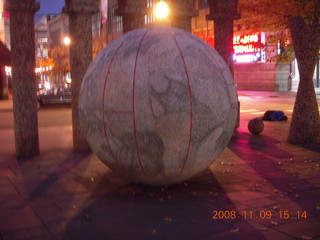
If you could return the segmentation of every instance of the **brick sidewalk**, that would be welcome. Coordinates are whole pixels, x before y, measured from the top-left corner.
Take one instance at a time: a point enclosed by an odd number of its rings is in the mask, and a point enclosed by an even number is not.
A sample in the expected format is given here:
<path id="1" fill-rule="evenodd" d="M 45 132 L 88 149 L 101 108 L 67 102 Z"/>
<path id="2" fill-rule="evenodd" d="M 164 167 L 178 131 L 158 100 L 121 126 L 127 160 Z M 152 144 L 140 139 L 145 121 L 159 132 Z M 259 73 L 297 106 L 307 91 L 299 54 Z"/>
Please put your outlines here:
<path id="1" fill-rule="evenodd" d="M 234 134 L 228 146 L 219 158 L 212 164 L 208 170 L 188 181 L 168 187 L 154 187 L 130 184 L 114 174 L 91 153 L 73 153 L 67 136 L 66 148 L 51 149 L 48 143 L 41 155 L 29 160 L 17 161 L 12 150 L 1 153 L 0 158 L 0 239 L 9 240 L 18 239 L 22 240 L 53 239 L 83 240 L 118 239 L 154 239 L 268 239 L 272 240 L 297 239 L 320 239 L 320 148 L 304 148 L 286 143 L 295 94 L 273 93 L 240 92 L 241 110 L 241 126 Z M 247 132 L 247 123 L 251 118 L 262 115 L 268 109 L 285 111 L 290 120 L 286 122 L 265 122 L 265 129 L 260 136 L 253 136 Z M 0 139 L 6 134 L 12 134 L 13 130 L 0 130 Z M 236 219 L 226 219 L 230 214 Z"/>

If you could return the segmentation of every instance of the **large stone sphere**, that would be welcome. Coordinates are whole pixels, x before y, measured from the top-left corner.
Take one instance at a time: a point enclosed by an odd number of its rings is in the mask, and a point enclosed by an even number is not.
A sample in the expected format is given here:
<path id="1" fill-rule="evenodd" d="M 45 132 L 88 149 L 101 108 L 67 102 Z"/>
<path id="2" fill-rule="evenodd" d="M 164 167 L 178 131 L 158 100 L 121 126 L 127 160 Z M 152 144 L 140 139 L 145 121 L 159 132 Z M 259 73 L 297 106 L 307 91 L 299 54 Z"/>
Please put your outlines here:
<path id="1" fill-rule="evenodd" d="M 81 128 L 86 139 L 93 152 L 107 165 L 117 173 L 135 182 L 159 185 L 166 185 L 185 180 L 207 168 L 219 155 L 228 143 L 234 130 L 237 116 L 237 95 L 233 78 L 227 66 L 218 53 L 203 41 L 187 32 L 179 29 L 159 27 L 141 29 L 129 32 L 109 44 L 94 60 L 88 68 L 81 87 L 79 103 Z"/>

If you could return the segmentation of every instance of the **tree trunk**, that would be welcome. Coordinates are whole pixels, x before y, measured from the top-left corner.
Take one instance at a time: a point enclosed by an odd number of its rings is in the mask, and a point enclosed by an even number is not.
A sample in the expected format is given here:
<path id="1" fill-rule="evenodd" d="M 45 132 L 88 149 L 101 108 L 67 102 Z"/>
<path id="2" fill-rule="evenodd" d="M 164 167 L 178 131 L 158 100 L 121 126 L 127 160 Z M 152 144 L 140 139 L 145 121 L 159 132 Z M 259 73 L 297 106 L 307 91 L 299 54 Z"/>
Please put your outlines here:
<path id="1" fill-rule="evenodd" d="M 78 102 L 80 89 L 83 77 L 88 67 L 92 60 L 92 39 L 91 22 L 92 15 L 88 14 L 70 13 L 69 15 L 70 29 L 70 33 L 72 41 L 70 49 L 70 65 L 72 81 L 72 114 L 73 134 L 73 138 L 74 150 L 80 152 L 90 150 L 83 135 L 80 128 L 79 113 Z"/>
<path id="2" fill-rule="evenodd" d="M 214 47 L 225 61 L 229 68 L 233 75 L 234 71 L 233 52 L 234 54 L 233 45 L 233 20 L 240 19 L 240 15 L 237 10 L 238 10 L 238 0 L 226 0 L 222 1 L 218 0 L 208 0 L 209 7 L 210 11 L 209 15 L 207 15 L 207 20 L 214 20 Z"/>
<path id="3" fill-rule="evenodd" d="M 118 8 L 116 12 L 116 14 L 122 16 L 123 22 L 123 33 L 127 33 L 128 32 L 139 28 L 143 28 L 145 24 L 145 16 L 147 4 L 147 0 L 137 0 L 133 1 L 129 0 L 118 0 Z"/>
<path id="4" fill-rule="evenodd" d="M 72 116 L 73 138 L 73 142 L 74 150 L 78 152 L 84 151 L 88 151 L 89 147 L 86 142 L 85 138 L 80 128 L 79 109 L 78 105 L 80 89 L 82 81 L 87 69 L 93 59 L 92 46 L 92 15 L 99 11 L 99 6 L 96 1 L 90 0 L 82 1 L 84 0 L 66 0 L 66 6 L 64 10 L 65 13 L 69 14 L 69 30 L 71 39 L 70 52 L 70 69 L 72 81 Z"/>
<path id="5" fill-rule="evenodd" d="M 301 17 L 289 17 L 289 26 L 291 33 L 296 57 L 298 64 L 300 79 L 299 85 L 294 107 L 288 139 L 288 143 L 299 144 L 313 144 L 320 143 L 320 122 L 319 111 L 314 87 L 313 80 L 313 75 L 316 63 L 318 52 L 320 45 L 320 31 L 319 23 L 317 20 L 312 24 L 307 25 Z"/>
<path id="6" fill-rule="evenodd" d="M 214 20 L 214 47 L 225 61 L 229 68 L 233 75 L 234 73 L 233 51 L 233 19 L 218 19 Z"/>
<path id="7" fill-rule="evenodd" d="M 206 16 L 207 20 L 214 20 L 214 46 L 215 48 L 224 60 L 228 66 L 234 78 L 233 46 L 233 21 L 241 17 L 237 10 L 238 10 L 238 0 L 226 0 L 222 1 L 218 0 L 208 0 L 209 7 L 210 13 Z M 238 106 L 237 119 L 235 128 L 238 128 L 240 124 L 240 103 L 238 99 Z"/>
<path id="8" fill-rule="evenodd" d="M 36 93 L 37 87 L 35 69 L 35 46 L 34 23 L 34 14 L 39 8 L 39 4 L 34 2 L 34 0 L 26 0 L 22 1 L 12 0 L 7 2 L 7 6 L 10 13 L 10 28 L 11 46 L 12 76 L 13 98 L 14 126 L 16 157 L 31 157 L 39 154 L 38 118 L 37 107 L 37 98 Z"/>

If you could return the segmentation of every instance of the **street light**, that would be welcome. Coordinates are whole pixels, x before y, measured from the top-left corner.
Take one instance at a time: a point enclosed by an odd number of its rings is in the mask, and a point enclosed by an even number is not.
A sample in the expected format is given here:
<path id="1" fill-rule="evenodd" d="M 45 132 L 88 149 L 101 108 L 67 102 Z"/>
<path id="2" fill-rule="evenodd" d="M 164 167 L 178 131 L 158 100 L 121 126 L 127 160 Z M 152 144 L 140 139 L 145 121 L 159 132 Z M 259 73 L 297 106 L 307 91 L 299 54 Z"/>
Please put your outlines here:
<path id="1" fill-rule="evenodd" d="M 63 43 L 67 46 L 69 46 L 71 42 L 71 41 L 70 37 L 66 36 L 65 38 L 64 36 Z"/>
<path id="2" fill-rule="evenodd" d="M 168 4 L 164 1 L 161 0 L 161 1 L 156 4 L 155 9 L 155 14 L 157 18 L 157 19 L 162 20 L 163 20 L 168 17 L 169 13 L 169 9 Z"/>

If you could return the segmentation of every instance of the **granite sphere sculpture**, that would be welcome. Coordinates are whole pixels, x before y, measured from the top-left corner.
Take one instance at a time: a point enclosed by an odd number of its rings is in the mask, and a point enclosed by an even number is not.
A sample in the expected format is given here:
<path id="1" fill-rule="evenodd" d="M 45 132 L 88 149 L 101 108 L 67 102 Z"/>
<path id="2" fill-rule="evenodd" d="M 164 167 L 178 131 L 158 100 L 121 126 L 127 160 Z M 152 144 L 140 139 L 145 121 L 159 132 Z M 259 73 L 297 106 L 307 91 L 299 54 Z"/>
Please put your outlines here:
<path id="1" fill-rule="evenodd" d="M 248 130 L 254 135 L 259 135 L 264 129 L 264 125 L 263 121 L 261 117 L 256 117 L 258 118 L 251 119 L 248 124 Z"/>
<path id="2" fill-rule="evenodd" d="M 92 150 L 103 162 L 120 175 L 136 182 L 158 185 L 167 185 L 185 180 L 207 168 L 221 153 L 229 141 L 234 130 L 237 116 L 237 95 L 233 78 L 226 64 L 215 50 L 198 38 L 185 31 L 172 28 L 159 27 L 134 30 L 120 37 L 108 45 L 94 60 L 89 67 L 84 77 L 80 92 L 79 106 L 80 112 L 80 126 L 87 141 Z"/>

